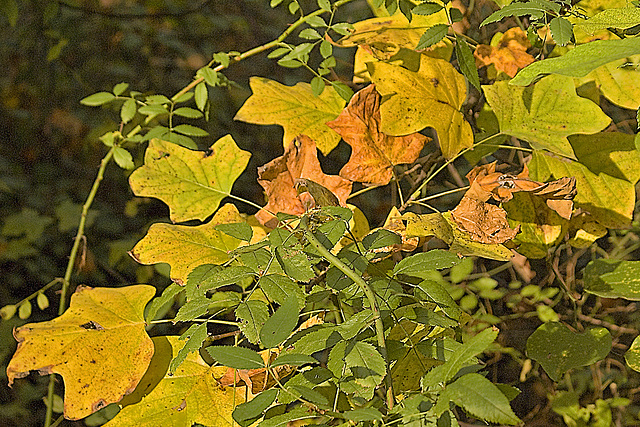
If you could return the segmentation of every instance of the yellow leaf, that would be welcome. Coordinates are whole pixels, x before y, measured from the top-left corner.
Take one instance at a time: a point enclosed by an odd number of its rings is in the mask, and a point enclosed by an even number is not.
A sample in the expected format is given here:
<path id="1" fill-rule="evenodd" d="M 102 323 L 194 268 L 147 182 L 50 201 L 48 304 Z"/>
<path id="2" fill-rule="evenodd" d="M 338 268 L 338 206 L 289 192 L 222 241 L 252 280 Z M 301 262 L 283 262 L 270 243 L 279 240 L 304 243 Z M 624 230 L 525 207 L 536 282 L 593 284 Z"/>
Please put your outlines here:
<path id="1" fill-rule="evenodd" d="M 339 96 L 332 86 L 327 86 L 320 96 L 315 96 L 309 83 L 299 83 L 292 87 L 264 78 L 252 77 L 249 82 L 253 93 L 247 100 L 237 113 L 234 119 L 250 123 L 267 125 L 276 124 L 284 127 L 284 147 L 288 147 L 296 137 L 302 134 L 306 135 L 316 142 L 318 149 L 326 155 L 340 142 L 340 136 L 324 123 L 335 119 L 342 110 L 346 102 Z"/>
<path id="2" fill-rule="evenodd" d="M 218 224 L 245 222 L 233 204 L 226 204 L 217 212 L 209 223 L 198 226 L 186 226 L 158 223 L 152 225 L 143 239 L 137 243 L 130 253 L 137 262 L 147 265 L 164 262 L 171 265 L 171 278 L 177 283 L 184 285 L 190 272 L 197 266 L 208 263 L 213 264 L 221 264 L 229 259 L 228 252 L 239 247 L 240 240 L 219 231 L 214 228 Z"/>
<path id="3" fill-rule="evenodd" d="M 171 377 L 168 372 L 169 364 L 184 344 L 177 336 L 162 336 L 153 338 L 155 353 L 148 370 L 135 391 L 121 402 L 123 408 L 117 416 L 105 425 L 105 427 L 145 427 L 168 426 L 190 426 L 195 423 L 210 426 L 234 426 L 231 414 L 235 406 L 244 402 L 244 387 L 222 387 L 218 381 L 228 369 L 224 366 L 209 367 L 196 352 L 190 354 Z"/>
<path id="4" fill-rule="evenodd" d="M 506 80 L 483 86 L 487 100 L 497 117 L 501 132 L 528 141 L 535 149 L 545 149 L 569 158 L 575 158 L 572 148 L 566 136 L 578 133 L 595 133 L 606 127 L 612 121 L 598 106 L 591 101 L 577 96 L 572 78 L 558 75 L 551 75 L 542 79 L 532 87 L 522 87 L 510 85 Z"/>
<path id="5" fill-rule="evenodd" d="M 420 131 L 428 126 L 433 127 L 437 132 L 441 149 L 446 158 L 452 158 L 463 149 L 473 146 L 473 136 L 471 127 L 459 110 L 466 97 L 466 82 L 463 76 L 455 70 L 451 64 L 443 60 L 422 56 L 419 70 L 415 72 L 402 67 L 381 62 L 369 63 L 369 70 L 377 90 L 383 97 L 380 107 L 381 117 L 381 131 L 390 135 L 406 135 Z"/>
<path id="6" fill-rule="evenodd" d="M 246 168 L 251 154 L 239 149 L 230 135 L 226 135 L 210 146 L 211 154 L 201 151 L 193 151 L 169 142 L 156 139 L 151 141 L 145 153 L 145 164 L 130 175 L 130 185 L 135 195 L 154 197 L 166 203 L 170 209 L 170 217 L 173 222 L 180 222 L 195 219 L 204 220 L 215 212 L 222 200 L 230 194 L 234 182 Z"/>
<path id="7" fill-rule="evenodd" d="M 605 236 L 608 231 L 607 229 L 596 221 L 590 215 L 583 213 L 572 218 L 569 228 L 569 232 L 571 237 L 567 242 L 572 246 L 578 248 L 587 248 L 598 239 Z"/>
<path id="8" fill-rule="evenodd" d="M 628 109 L 636 110 L 640 105 L 640 55 L 634 55 L 634 56 L 611 62 L 597 68 L 579 82 L 583 83 L 593 81 L 607 99 L 616 105 Z"/>
<path id="9" fill-rule="evenodd" d="M 64 412 L 66 418 L 74 420 L 85 417 L 107 405 L 121 400 L 123 396 L 133 391 L 145 373 L 153 354 L 153 345 L 145 330 L 146 325 L 143 316 L 143 309 L 155 293 L 155 287 L 144 285 L 137 285 L 120 288 L 93 288 L 80 286 L 72 296 L 69 309 L 59 317 L 47 322 L 31 323 L 18 328 L 13 333 L 19 345 L 6 370 L 10 386 L 16 378 L 24 377 L 32 370 L 37 370 L 42 374 L 59 373 L 65 381 Z"/>

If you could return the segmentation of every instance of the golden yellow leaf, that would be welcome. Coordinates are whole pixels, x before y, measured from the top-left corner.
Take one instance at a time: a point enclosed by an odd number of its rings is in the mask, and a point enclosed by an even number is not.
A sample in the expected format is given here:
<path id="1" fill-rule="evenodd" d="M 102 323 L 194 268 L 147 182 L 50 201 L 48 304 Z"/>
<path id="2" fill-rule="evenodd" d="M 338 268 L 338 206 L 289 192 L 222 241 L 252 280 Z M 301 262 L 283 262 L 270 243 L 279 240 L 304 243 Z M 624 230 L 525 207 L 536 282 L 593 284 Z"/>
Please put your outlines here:
<path id="1" fill-rule="evenodd" d="M 381 131 L 390 135 L 408 135 L 419 131 L 429 126 L 434 128 L 438 135 L 440 147 L 446 158 L 451 159 L 463 149 L 473 146 L 473 136 L 471 128 L 460 111 L 467 94 L 465 79 L 448 61 L 422 56 L 419 70 L 414 72 L 402 67 L 381 62 L 369 63 L 369 70 L 377 90 L 382 96 L 382 102 L 380 106 L 381 118 Z"/>
<path id="2" fill-rule="evenodd" d="M 247 99 L 234 118 L 238 120 L 250 123 L 267 125 L 276 124 L 284 127 L 284 138 L 283 143 L 285 148 L 289 147 L 297 136 L 303 134 L 307 135 L 316 142 L 318 148 L 325 155 L 338 145 L 341 137 L 324 123 L 336 118 L 346 103 L 331 86 L 326 87 L 320 96 L 315 96 L 309 83 L 299 83 L 292 87 L 265 78 L 251 77 L 250 84 L 253 94 Z"/>
<path id="3" fill-rule="evenodd" d="M 534 57 L 527 53 L 527 48 L 531 47 L 525 32 L 517 26 L 506 31 L 502 36 L 496 46 L 479 44 L 474 52 L 477 66 L 485 66 L 493 64 L 497 71 L 501 71 L 513 78 L 519 70 L 534 62 Z"/>
<path id="4" fill-rule="evenodd" d="M 188 274 L 196 267 L 203 264 L 221 264 L 229 259 L 228 253 L 239 246 L 240 240 L 214 229 L 215 225 L 230 223 L 244 222 L 244 219 L 233 204 L 225 204 L 213 217 L 209 223 L 198 226 L 186 226 L 161 223 L 157 223 L 152 225 L 143 239 L 138 242 L 130 252 L 131 256 L 138 262 L 146 265 L 164 262 L 171 265 L 171 279 L 182 285 L 186 283 Z"/>
<path id="5" fill-rule="evenodd" d="M 188 426 L 197 423 L 208 426 L 235 426 L 231 415 L 235 406 L 244 402 L 244 387 L 222 387 L 218 381 L 228 369 L 224 366 L 209 367 L 197 352 L 189 354 L 171 377 L 168 372 L 170 362 L 184 344 L 177 336 L 162 336 L 153 338 L 155 353 L 148 370 L 136 390 L 120 403 L 123 407 L 117 416 L 105 425 L 105 427 L 131 427 Z"/>
<path id="6" fill-rule="evenodd" d="M 138 285 L 120 288 L 95 288 L 79 286 L 71 298 L 69 309 L 59 317 L 47 322 L 31 323 L 18 328 L 13 333 L 19 345 L 6 370 L 10 386 L 16 378 L 24 377 L 32 370 L 37 370 L 42 374 L 58 373 L 63 377 L 65 385 L 64 406 L 64 417 L 73 420 L 83 418 L 111 403 L 117 402 L 134 390 L 146 371 L 153 354 L 153 345 L 145 330 L 143 311 L 145 306 L 155 293 L 155 287 L 144 285 Z"/>

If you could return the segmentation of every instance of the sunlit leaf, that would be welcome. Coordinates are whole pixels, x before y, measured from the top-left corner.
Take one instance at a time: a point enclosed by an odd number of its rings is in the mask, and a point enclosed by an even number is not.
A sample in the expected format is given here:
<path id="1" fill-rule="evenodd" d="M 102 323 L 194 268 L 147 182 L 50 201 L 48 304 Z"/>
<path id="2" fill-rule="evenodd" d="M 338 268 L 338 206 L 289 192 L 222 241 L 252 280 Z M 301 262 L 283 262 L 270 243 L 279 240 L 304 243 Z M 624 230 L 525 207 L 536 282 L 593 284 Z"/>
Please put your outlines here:
<path id="1" fill-rule="evenodd" d="M 627 261 L 611 259 L 597 259 L 589 263 L 584 270 L 584 290 L 589 293 L 597 295 L 604 298 L 624 298 L 629 300 L 640 301 L 640 261 Z"/>
<path id="2" fill-rule="evenodd" d="M 186 284 L 188 274 L 195 268 L 203 264 L 221 264 L 229 259 L 229 252 L 238 247 L 241 241 L 219 231 L 215 228 L 218 224 L 236 222 L 243 220 L 234 205 L 227 204 L 220 209 L 208 224 L 197 226 L 185 226 L 162 223 L 157 223 L 152 225 L 143 239 L 137 243 L 130 253 L 140 264 L 153 264 L 165 262 L 171 265 L 171 279 L 180 284 Z M 184 256 L 188 253 L 192 256 Z"/>
<path id="3" fill-rule="evenodd" d="M 324 154 L 328 154 L 338 143 L 340 139 L 339 135 L 328 127 L 325 123 L 336 118 L 346 103 L 332 87 L 326 87 L 320 96 L 316 96 L 308 83 L 299 83 L 292 87 L 264 78 L 252 77 L 249 82 L 253 93 L 236 114 L 234 119 L 257 124 L 277 124 L 283 126 L 285 132 L 284 137 L 284 147 L 289 147 L 297 136 L 303 134 L 313 139 Z"/>
<path id="4" fill-rule="evenodd" d="M 134 193 L 139 196 L 157 197 L 169 205 L 171 221 L 178 222 L 194 219 L 203 220 L 215 212 L 222 200 L 230 194 L 233 185 L 238 176 L 243 172 L 249 161 L 250 153 L 239 149 L 231 137 L 227 135 L 216 142 L 210 147 L 211 153 L 189 150 L 161 140 L 155 139 L 151 141 L 145 153 L 145 164 L 130 175 L 130 184 Z"/>
<path id="5" fill-rule="evenodd" d="M 640 84 L 636 84 L 640 78 L 640 56 L 636 55 L 635 56 L 617 60 L 608 63 L 596 69 L 579 81 L 582 83 L 593 81 L 600 90 L 603 96 L 616 105 L 625 108 L 635 110 L 640 106 Z"/>
<path id="6" fill-rule="evenodd" d="M 243 402 L 245 394 L 243 387 L 221 387 L 218 381 L 226 371 L 228 367 L 220 366 L 209 367 L 197 353 L 191 353 L 176 371 L 174 375 L 170 375 L 168 371 L 169 364 L 184 344 L 174 336 L 154 337 L 155 353 L 148 370 L 136 390 L 121 402 L 123 408 L 114 419 L 105 424 L 106 427 L 154 427 L 162 425 L 171 426 L 189 426 L 195 423 L 211 426 L 231 426 L 233 422 L 231 414 L 235 406 Z"/>
<path id="7" fill-rule="evenodd" d="M 61 316 L 46 322 L 27 324 L 15 330 L 14 335 L 19 345 L 7 368 L 7 374 L 10 386 L 16 378 L 25 377 L 32 370 L 37 370 L 42 374 L 59 373 L 65 381 L 64 411 L 66 418 L 73 420 L 83 418 L 109 404 L 117 402 L 136 387 L 146 371 L 154 351 L 152 342 L 146 333 L 143 308 L 155 293 L 155 287 L 144 285 L 137 285 L 121 288 L 93 288 L 80 286 L 72 296 L 69 309 Z"/>
<path id="8" fill-rule="evenodd" d="M 422 56 L 419 70 L 415 72 L 402 67 L 381 62 L 369 63 L 369 71 L 378 91 L 383 97 L 380 107 L 381 117 L 381 131 L 390 135 L 408 135 L 419 131 L 428 126 L 433 127 L 437 132 L 441 149 L 446 158 L 452 158 L 463 149 L 473 145 L 473 135 L 469 124 L 459 110 L 466 97 L 466 82 L 463 76 L 457 72 L 449 62 L 434 58 Z"/>
<path id="9" fill-rule="evenodd" d="M 515 87 L 504 81 L 483 87 L 487 99 L 497 117 L 501 132 L 526 140 L 536 148 L 543 148 L 555 153 L 571 158 L 576 158 L 566 136 L 578 133 L 594 133 L 600 131 L 610 123 L 611 119 L 593 102 L 577 96 L 572 79 L 559 76 L 549 76 L 540 81 L 532 87 L 527 88 Z"/>
<path id="10" fill-rule="evenodd" d="M 584 31 L 593 34 L 597 31 L 610 28 L 627 29 L 636 26 L 640 21 L 640 8 L 629 5 L 629 7 L 621 8 L 612 8 L 604 10 L 592 17 L 583 21 L 577 21 L 574 25 Z"/>

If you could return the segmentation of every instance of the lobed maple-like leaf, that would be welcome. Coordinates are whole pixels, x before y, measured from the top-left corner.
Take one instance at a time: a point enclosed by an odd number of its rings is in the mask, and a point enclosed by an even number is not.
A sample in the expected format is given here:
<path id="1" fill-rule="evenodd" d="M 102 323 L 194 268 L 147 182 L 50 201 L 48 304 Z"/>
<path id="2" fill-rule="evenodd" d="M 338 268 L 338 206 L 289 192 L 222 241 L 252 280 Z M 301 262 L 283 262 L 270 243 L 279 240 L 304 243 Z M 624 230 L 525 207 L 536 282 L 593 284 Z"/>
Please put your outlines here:
<path id="1" fill-rule="evenodd" d="M 382 62 L 368 63 L 371 77 L 383 99 L 380 107 L 381 119 L 381 131 L 390 135 L 410 135 L 429 126 L 436 130 L 441 150 L 447 159 L 451 159 L 464 149 L 473 146 L 473 136 L 471 128 L 460 111 L 467 94 L 465 78 L 453 68 L 450 62 L 422 55 L 419 68 L 415 71 Z"/>
<path id="2" fill-rule="evenodd" d="M 527 53 L 527 48 L 531 47 L 525 32 L 517 26 L 506 31 L 502 36 L 496 46 L 479 44 L 474 51 L 477 66 L 485 66 L 493 64 L 497 71 L 501 71 L 513 78 L 519 70 L 534 62 L 534 57 Z"/>
<path id="3" fill-rule="evenodd" d="M 62 376 L 65 384 L 64 405 L 64 417 L 73 420 L 85 417 L 111 403 L 117 402 L 134 390 L 142 378 L 154 353 L 153 345 L 145 330 L 146 324 L 143 317 L 144 306 L 155 295 L 155 288 L 146 284 L 119 288 L 95 288 L 79 286 L 71 297 L 69 309 L 62 315 L 50 321 L 28 324 L 15 329 L 14 335 L 19 345 L 6 370 L 10 386 L 16 378 L 26 377 L 31 370 L 37 370 L 42 374 L 58 373 Z"/>
<path id="4" fill-rule="evenodd" d="M 208 366 L 197 352 L 189 354 L 173 375 L 169 375 L 169 364 L 184 345 L 177 336 L 161 336 L 153 338 L 155 354 L 145 375 L 136 390 L 121 402 L 122 409 L 115 418 L 108 422 L 104 427 L 125 427 L 190 426 L 196 423 L 208 426 L 227 426 L 238 425 L 233 422 L 232 413 L 235 406 L 244 402 L 244 387 L 223 387 L 218 380 L 224 375 L 228 368 L 224 366 Z"/>
<path id="5" fill-rule="evenodd" d="M 230 194 L 233 184 L 247 166 L 251 153 L 239 149 L 229 134 L 215 142 L 210 148 L 210 153 L 190 150 L 169 142 L 155 139 L 150 142 L 145 154 L 145 164 L 130 175 L 130 185 L 135 195 L 154 197 L 166 203 L 170 209 L 170 217 L 173 222 L 181 222 L 195 219 L 204 220 L 215 212 L 222 200 Z"/>
<path id="6" fill-rule="evenodd" d="M 131 256 L 138 262 L 146 265 L 164 262 L 171 266 L 171 279 L 183 286 L 186 282 L 188 274 L 196 267 L 203 264 L 221 264 L 229 259 L 228 253 L 238 247 L 241 241 L 214 228 L 220 224 L 236 223 L 245 221 L 233 204 L 225 204 L 208 223 L 198 226 L 186 226 L 161 223 L 157 223 L 152 225 L 143 239 L 138 242 L 130 252 Z"/>
<path id="7" fill-rule="evenodd" d="M 580 80 L 581 84 L 593 81 L 600 90 L 603 96 L 616 105 L 625 108 L 635 110 L 640 106 L 640 84 L 637 83 L 640 78 L 640 73 L 638 69 L 640 61 L 640 55 L 634 55 L 634 56 L 617 60 L 606 64 L 599 67 Z"/>
<path id="8" fill-rule="evenodd" d="M 273 225 L 275 218 L 272 214 L 282 212 L 295 215 L 299 215 L 305 212 L 305 207 L 295 188 L 295 180 L 302 178 L 310 180 L 327 188 L 336 196 L 342 205 L 346 205 L 346 200 L 351 191 L 352 183 L 344 178 L 324 174 L 320 166 L 314 141 L 306 135 L 300 135 L 285 151 L 283 155 L 262 166 L 258 170 L 258 181 L 265 191 L 268 198 L 268 202 L 264 209 L 257 213 L 256 217 L 262 224 Z"/>
<path id="9" fill-rule="evenodd" d="M 611 120 L 594 102 L 576 95 L 573 79 L 557 75 L 552 75 L 544 78 L 531 87 L 525 88 L 511 85 L 506 80 L 483 86 L 487 100 L 497 117 L 501 132 L 528 141 L 534 148 L 545 149 L 569 158 L 575 158 L 573 150 L 566 137 L 573 134 L 589 134 L 598 132 L 607 126 Z"/>
<path id="10" fill-rule="evenodd" d="M 423 135 L 415 133 L 404 136 L 393 136 L 384 134 L 380 129 L 380 103 L 381 97 L 375 89 L 375 85 L 369 85 L 355 94 L 341 114 L 334 120 L 326 124 L 339 133 L 342 137 L 352 148 L 351 156 L 340 172 L 340 176 L 349 180 L 374 185 L 386 185 L 392 178 L 394 165 L 414 162 L 418 157 L 424 145 L 430 139 Z"/>
<path id="11" fill-rule="evenodd" d="M 298 135 L 303 134 L 307 135 L 315 141 L 322 153 L 326 155 L 338 145 L 340 138 L 338 134 L 328 127 L 325 123 L 335 118 L 342 110 L 346 102 L 341 98 L 332 86 L 325 87 L 321 95 L 317 96 L 313 93 L 310 84 L 301 82 L 292 87 L 264 78 L 252 77 L 250 81 L 250 86 L 253 93 L 247 100 L 236 114 L 234 119 L 250 123 L 267 125 L 272 124 L 281 125 L 284 129 L 284 146 L 286 150 Z"/>

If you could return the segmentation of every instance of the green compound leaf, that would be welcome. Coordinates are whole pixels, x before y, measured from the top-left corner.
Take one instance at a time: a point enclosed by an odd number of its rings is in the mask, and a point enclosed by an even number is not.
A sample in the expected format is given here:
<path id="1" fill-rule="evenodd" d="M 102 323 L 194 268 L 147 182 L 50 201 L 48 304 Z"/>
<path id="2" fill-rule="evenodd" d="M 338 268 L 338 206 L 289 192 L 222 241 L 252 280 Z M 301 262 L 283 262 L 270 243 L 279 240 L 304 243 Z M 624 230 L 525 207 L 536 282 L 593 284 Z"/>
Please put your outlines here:
<path id="1" fill-rule="evenodd" d="M 247 402 L 238 405 L 233 411 L 233 419 L 243 427 L 249 426 L 258 418 L 262 415 L 263 411 L 269 407 L 275 400 L 278 394 L 278 389 L 270 389 L 260 393 Z"/>
<path id="2" fill-rule="evenodd" d="M 480 91 L 481 89 L 478 72 L 473 54 L 467 42 L 460 36 L 456 34 L 456 40 L 455 51 L 459 66 L 464 76 L 468 79 L 470 83 Z"/>
<path id="3" fill-rule="evenodd" d="M 573 38 L 573 27 L 571 23 L 567 20 L 561 17 L 555 17 L 550 21 L 549 26 L 552 36 L 554 40 L 558 45 L 563 46 L 567 45 Z"/>
<path id="4" fill-rule="evenodd" d="M 226 346 L 210 346 L 205 349 L 219 364 L 236 369 L 255 369 L 264 368 L 264 362 L 261 356 L 253 350 L 244 347 Z"/>
<path id="5" fill-rule="evenodd" d="M 100 106 L 105 104 L 115 99 L 115 95 L 111 93 L 107 92 L 99 92 L 94 94 L 93 94 L 82 99 L 80 103 L 87 106 Z"/>
<path id="6" fill-rule="evenodd" d="M 338 145 L 341 137 L 324 123 L 335 119 L 345 106 L 345 100 L 338 94 L 333 86 L 327 86 L 320 96 L 316 96 L 309 83 L 299 83 L 292 87 L 264 78 L 252 77 L 249 82 L 253 93 L 236 114 L 235 119 L 256 124 L 276 124 L 284 127 L 284 145 L 288 146 L 299 134 L 305 134 L 315 141 L 318 148 L 325 155 Z"/>
<path id="7" fill-rule="evenodd" d="M 640 261 L 626 261 L 610 259 L 600 259 L 589 262 L 584 271 L 584 291 L 606 298 L 624 298 L 630 300 L 640 301 Z"/>
<path id="8" fill-rule="evenodd" d="M 419 50 L 427 48 L 441 41 L 446 35 L 448 31 L 449 27 L 447 24 L 437 24 L 427 29 L 421 37 L 415 49 Z"/>
<path id="9" fill-rule="evenodd" d="M 570 331 L 565 325 L 555 322 L 550 322 L 542 325 L 531 335 L 527 341 L 526 350 L 529 357 L 539 362 L 552 380 L 559 381 L 563 373 L 573 368 L 589 365 L 604 358 L 611 351 L 612 339 L 610 333 L 604 328 L 593 328 L 581 334 Z"/>
<path id="10" fill-rule="evenodd" d="M 199 349 L 207 338 L 207 325 L 206 321 L 201 323 L 191 325 L 180 337 L 181 340 L 187 340 L 184 346 L 179 350 L 177 354 L 172 360 L 169 366 L 169 370 L 170 374 L 174 374 L 176 370 L 184 361 L 189 354 L 199 350 Z"/>
<path id="11" fill-rule="evenodd" d="M 239 149 L 230 135 L 221 138 L 210 147 L 211 154 L 201 151 L 193 151 L 162 140 L 155 139 L 151 141 L 145 153 L 145 164 L 130 175 L 130 185 L 134 193 L 139 196 L 155 197 L 166 203 L 170 209 L 170 217 L 173 222 L 180 222 L 195 219 L 203 220 L 215 212 L 222 200 L 230 194 L 233 184 L 247 166 L 251 153 Z"/>
<path id="12" fill-rule="evenodd" d="M 640 53 L 640 37 L 631 37 L 620 40 L 599 40 L 580 45 L 571 50 L 563 56 L 536 62 L 523 69 L 510 81 L 511 85 L 525 86 L 530 84 L 539 76 L 545 74 L 556 74 L 573 77 L 584 77 L 595 69 L 610 62 Z"/>
<path id="13" fill-rule="evenodd" d="M 500 20 L 506 17 L 530 15 L 532 19 L 541 19 L 547 11 L 551 10 L 557 13 L 560 9 L 560 5 L 546 0 L 532 0 L 523 2 L 514 1 L 501 9 L 495 12 L 485 19 L 479 26 L 483 26 Z"/>
<path id="14" fill-rule="evenodd" d="M 575 158 L 572 147 L 567 139 L 568 135 L 579 133 L 588 134 L 600 131 L 610 123 L 611 119 L 592 101 L 577 96 L 572 78 L 558 76 L 548 76 L 529 88 L 514 87 L 504 80 L 491 85 L 483 86 L 486 97 L 498 120 L 501 132 L 527 141 L 538 149 L 545 149 L 569 158 Z"/>
<path id="15" fill-rule="evenodd" d="M 235 315 L 240 322 L 239 327 L 243 333 L 252 344 L 257 344 L 259 340 L 261 328 L 269 317 L 269 313 L 267 305 L 262 301 L 254 300 L 250 300 L 240 303 L 235 311 Z"/>
<path id="16" fill-rule="evenodd" d="M 515 425 L 522 422 L 515 414 L 509 405 L 509 401 L 499 388 L 482 375 L 474 373 L 464 375 L 446 387 L 445 391 L 440 395 L 436 409 L 436 413 L 439 415 L 449 408 L 447 402 L 452 401 L 470 414 L 483 420 L 498 424 Z"/>

